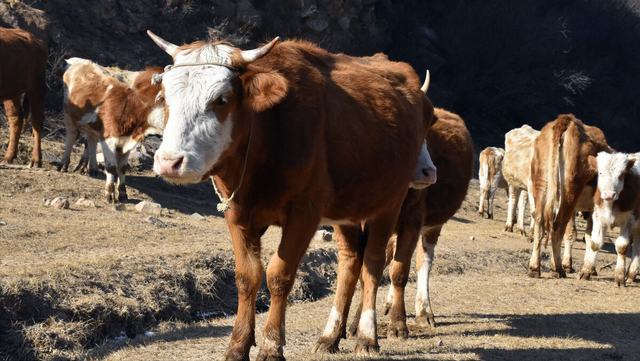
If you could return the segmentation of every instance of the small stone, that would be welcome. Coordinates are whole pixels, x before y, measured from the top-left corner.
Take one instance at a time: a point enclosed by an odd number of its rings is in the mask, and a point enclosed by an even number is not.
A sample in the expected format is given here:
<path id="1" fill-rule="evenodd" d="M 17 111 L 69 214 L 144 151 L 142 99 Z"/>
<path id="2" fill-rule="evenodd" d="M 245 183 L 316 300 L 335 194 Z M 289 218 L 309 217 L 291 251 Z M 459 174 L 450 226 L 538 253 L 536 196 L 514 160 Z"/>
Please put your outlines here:
<path id="1" fill-rule="evenodd" d="M 444 344 L 442 340 L 440 338 L 436 343 L 437 346 L 443 346 Z"/>
<path id="2" fill-rule="evenodd" d="M 473 237 L 472 235 L 470 238 L 471 241 L 474 241 L 475 239 L 474 235 Z"/>
<path id="3" fill-rule="evenodd" d="M 80 198 L 76 203 L 76 205 L 91 208 L 96 208 L 95 202 L 84 198 Z"/>
<path id="4" fill-rule="evenodd" d="M 44 198 L 43 201 L 43 205 L 48 206 L 50 205 L 51 202 L 52 201 L 46 198 Z"/>
<path id="5" fill-rule="evenodd" d="M 28 188 L 25 188 L 25 192 L 30 193 L 28 192 L 32 192 L 32 189 L 30 187 L 26 187 Z"/>
<path id="6" fill-rule="evenodd" d="M 152 224 L 160 228 L 166 228 L 167 226 L 165 223 L 155 217 L 151 216 L 150 216 L 144 220 L 144 221 Z"/>
<path id="7" fill-rule="evenodd" d="M 0 221 L 0 226 L 5 226 L 8 224 L 6 222 L 2 221 Z"/>
<path id="8" fill-rule="evenodd" d="M 135 209 L 139 212 L 150 213 L 156 215 L 161 215 L 162 213 L 162 207 L 160 204 L 152 202 L 146 201 L 142 201 L 135 206 Z"/>
<path id="9" fill-rule="evenodd" d="M 68 200 L 66 198 L 62 197 L 57 197 L 51 201 L 50 205 L 55 208 L 58 209 L 68 209 L 70 204 Z"/>
<path id="10" fill-rule="evenodd" d="M 329 232 L 325 230 L 318 230 L 315 234 L 313 238 L 313 240 L 316 240 L 328 242 L 332 241 L 332 234 Z"/>
<path id="11" fill-rule="evenodd" d="M 118 204 L 113 205 L 113 210 L 116 211 L 122 211 L 126 210 L 126 208 L 125 204 L 120 203 Z"/>
<path id="12" fill-rule="evenodd" d="M 189 216 L 190 219 L 198 221 L 205 219 L 205 217 L 204 217 L 198 213 L 194 213 Z"/>

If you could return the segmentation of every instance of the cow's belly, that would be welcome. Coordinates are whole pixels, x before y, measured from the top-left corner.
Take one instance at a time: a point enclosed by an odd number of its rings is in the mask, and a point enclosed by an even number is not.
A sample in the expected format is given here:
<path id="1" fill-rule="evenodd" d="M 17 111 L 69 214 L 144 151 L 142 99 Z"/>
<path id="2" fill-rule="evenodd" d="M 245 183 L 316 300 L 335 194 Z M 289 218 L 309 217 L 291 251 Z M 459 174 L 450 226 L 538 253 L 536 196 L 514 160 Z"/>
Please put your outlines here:
<path id="1" fill-rule="evenodd" d="M 578 199 L 575 210 L 581 212 L 586 212 L 594 210 L 594 204 L 593 199 L 595 192 L 595 187 L 587 185 L 585 186 Z"/>

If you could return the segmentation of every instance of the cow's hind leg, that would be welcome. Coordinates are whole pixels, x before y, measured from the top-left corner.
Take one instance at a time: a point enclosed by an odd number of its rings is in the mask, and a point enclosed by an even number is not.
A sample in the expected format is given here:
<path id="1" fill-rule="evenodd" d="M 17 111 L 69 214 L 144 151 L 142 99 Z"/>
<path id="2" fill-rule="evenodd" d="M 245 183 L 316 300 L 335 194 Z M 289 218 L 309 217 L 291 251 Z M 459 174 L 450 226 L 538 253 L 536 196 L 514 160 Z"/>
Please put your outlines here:
<path id="1" fill-rule="evenodd" d="M 104 158 L 105 164 L 106 180 L 105 195 L 107 203 L 115 203 L 118 201 L 115 194 L 115 182 L 118 176 L 118 158 L 117 151 L 115 146 L 115 142 L 111 139 L 102 141 L 102 147 Z"/>
<path id="2" fill-rule="evenodd" d="M 312 201 L 307 201 L 290 207 L 283 230 L 283 234 L 279 247 L 270 260 L 267 271 L 267 283 L 271 296 L 271 303 L 268 318 L 264 328 L 262 344 L 256 361 L 267 361 L 284 360 L 283 348 L 286 343 L 285 332 L 285 316 L 288 296 L 293 286 L 297 269 L 320 222 L 320 218 L 312 205 Z"/>
<path id="3" fill-rule="evenodd" d="M 260 256 L 260 234 L 253 230 L 245 231 L 229 221 L 233 216 L 233 207 L 226 215 L 227 222 L 233 243 L 235 258 L 235 275 L 238 292 L 238 306 L 236 320 L 232 333 L 230 343 L 224 355 L 224 361 L 248 361 L 250 348 L 255 345 L 255 325 L 256 297 L 262 281 L 263 268 Z"/>
<path id="4" fill-rule="evenodd" d="M 327 352 L 334 353 L 338 351 L 338 345 L 341 338 L 345 338 L 346 325 L 349 309 L 358 279 L 361 272 L 364 243 L 364 235 L 360 226 L 334 225 L 335 237 L 338 247 L 338 283 L 332 309 L 325 329 L 321 337 L 317 342 L 313 350 L 315 352 Z M 361 291 L 360 303 L 363 304 L 363 291 Z M 365 288 L 361 286 L 361 290 Z"/>
<path id="5" fill-rule="evenodd" d="M 524 190 L 520 190 L 520 193 L 518 199 L 518 206 L 517 204 L 518 212 L 516 228 L 516 231 L 525 237 L 527 235 L 524 224 L 524 222 L 528 197 L 528 192 Z"/>
<path id="6" fill-rule="evenodd" d="M 390 276 L 392 284 L 393 294 L 393 303 L 390 310 L 390 321 L 387 334 L 387 338 L 400 338 L 404 339 L 408 338 L 408 328 L 406 324 L 406 310 L 404 297 L 404 293 L 410 270 L 412 256 L 419 238 L 422 221 L 421 216 L 423 212 L 417 212 L 416 217 L 407 217 L 403 214 L 402 219 L 399 219 L 398 235 L 396 243 L 396 247 L 390 269 Z"/>
<path id="7" fill-rule="evenodd" d="M 21 133 L 24 120 L 22 106 L 21 107 L 20 97 L 4 101 L 5 110 L 8 120 L 10 132 L 10 139 L 6 154 L 2 161 L 11 164 L 16 157 L 18 149 L 19 139 Z"/>
<path id="8" fill-rule="evenodd" d="M 631 263 L 628 271 L 626 283 L 633 283 L 636 277 L 640 270 L 640 236 L 639 232 L 634 232 L 633 236 L 632 257 Z"/>
<path id="9" fill-rule="evenodd" d="M 576 224 L 576 219 L 574 215 L 569 222 L 564 233 L 563 239 L 564 249 L 563 251 L 562 266 L 566 273 L 573 273 L 572 262 L 572 248 L 575 241 L 577 237 Z"/>
<path id="10" fill-rule="evenodd" d="M 415 303 L 416 315 L 415 321 L 418 326 L 425 327 L 436 327 L 435 318 L 431 307 L 430 298 L 430 286 L 429 288 L 430 273 L 433 266 L 434 254 L 435 247 L 442 229 L 442 224 L 426 230 L 422 237 L 422 247 L 418 247 L 417 263 L 418 275 L 418 285 Z"/>
<path id="11" fill-rule="evenodd" d="M 61 162 L 58 168 L 58 171 L 63 172 L 67 172 L 70 163 L 70 159 L 74 144 L 76 142 L 78 135 L 78 130 L 76 126 L 71 119 L 65 109 L 65 116 L 64 114 L 65 124 L 65 148 Z"/>
<path id="12" fill-rule="evenodd" d="M 118 161 L 117 160 L 118 166 L 117 168 L 118 174 L 117 195 L 118 201 L 123 202 L 128 200 L 126 189 L 125 178 L 126 169 L 128 164 L 128 159 L 131 152 L 125 152 L 127 153 L 117 155 Z"/>
<path id="13" fill-rule="evenodd" d="M 44 123 L 44 104 L 46 88 L 44 74 L 34 83 L 32 89 L 27 94 L 30 109 L 32 128 L 34 139 L 34 146 L 31 159 L 29 163 L 29 168 L 36 166 L 40 168 L 42 167 L 42 160 L 41 141 L 44 129 L 43 127 Z"/>

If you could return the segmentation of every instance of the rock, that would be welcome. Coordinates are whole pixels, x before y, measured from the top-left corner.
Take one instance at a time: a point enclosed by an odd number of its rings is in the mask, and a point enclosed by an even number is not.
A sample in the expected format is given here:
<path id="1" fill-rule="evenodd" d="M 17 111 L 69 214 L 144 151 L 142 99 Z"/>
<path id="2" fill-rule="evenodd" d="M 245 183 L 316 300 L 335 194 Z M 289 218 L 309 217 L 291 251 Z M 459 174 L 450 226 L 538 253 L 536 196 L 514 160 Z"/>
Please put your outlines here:
<path id="1" fill-rule="evenodd" d="M 126 210 L 126 208 L 125 204 L 119 203 L 120 204 L 113 205 L 113 210 L 116 211 L 122 211 Z"/>
<path id="2" fill-rule="evenodd" d="M 58 209 L 68 209 L 70 204 L 68 200 L 66 198 L 62 197 L 57 197 L 51 201 L 50 205 L 55 208 Z"/>
<path id="3" fill-rule="evenodd" d="M 0 226 L 5 226 L 8 224 L 6 222 L 2 221 L 0 221 Z"/>
<path id="4" fill-rule="evenodd" d="M 32 189 L 30 187 L 26 187 L 25 190 L 26 193 L 32 192 Z"/>
<path id="5" fill-rule="evenodd" d="M 329 25 L 327 21 L 322 19 L 314 19 L 316 20 L 311 20 L 306 22 L 307 27 L 313 31 L 314 32 L 318 34 L 325 30 L 328 26 Z"/>
<path id="6" fill-rule="evenodd" d="M 160 228 L 166 228 L 167 226 L 165 223 L 153 216 L 150 216 L 144 220 L 144 221 L 152 224 Z"/>
<path id="7" fill-rule="evenodd" d="M 44 198 L 43 201 L 43 205 L 45 206 L 49 206 L 51 204 L 51 200 L 50 200 L 46 198 Z"/>
<path id="8" fill-rule="evenodd" d="M 473 237 L 472 235 L 470 238 L 471 241 L 474 241 L 475 239 L 474 235 Z"/>
<path id="9" fill-rule="evenodd" d="M 204 217 L 198 213 L 194 213 L 189 216 L 190 219 L 198 221 L 205 219 L 205 217 Z"/>
<path id="10" fill-rule="evenodd" d="M 95 202 L 88 200 L 84 198 L 80 198 L 76 203 L 76 205 L 91 208 L 96 208 Z"/>
<path id="11" fill-rule="evenodd" d="M 146 201 L 142 201 L 135 206 L 135 209 L 139 212 L 149 213 L 152 214 L 157 215 L 161 215 L 162 213 L 162 207 L 160 204 L 152 202 Z"/>
<path id="12" fill-rule="evenodd" d="M 328 242 L 332 241 L 332 234 L 329 232 L 325 230 L 318 230 L 313 237 L 312 241 L 313 240 L 316 240 Z"/>

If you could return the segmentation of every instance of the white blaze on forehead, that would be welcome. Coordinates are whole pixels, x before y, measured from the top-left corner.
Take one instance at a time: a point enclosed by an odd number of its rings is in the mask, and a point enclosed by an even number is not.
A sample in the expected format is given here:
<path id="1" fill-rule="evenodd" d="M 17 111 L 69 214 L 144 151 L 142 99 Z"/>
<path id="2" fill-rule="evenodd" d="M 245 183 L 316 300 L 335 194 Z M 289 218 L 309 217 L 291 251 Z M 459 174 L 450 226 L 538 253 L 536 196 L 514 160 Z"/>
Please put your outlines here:
<path id="1" fill-rule="evenodd" d="M 624 184 L 623 179 L 619 178 L 624 174 L 630 159 L 624 154 L 620 153 L 610 154 L 604 152 L 600 152 L 597 157 L 598 169 L 598 187 L 601 192 L 616 192 L 618 196 L 622 189 Z"/>
<path id="2" fill-rule="evenodd" d="M 212 103 L 222 96 L 227 96 L 232 90 L 231 80 L 235 76 L 231 70 L 223 66 L 215 65 L 194 65 L 174 68 L 166 72 L 162 79 L 164 90 L 164 98 L 168 108 L 169 116 L 163 136 L 163 142 L 157 154 L 166 159 L 174 159 L 184 157 L 181 173 L 184 177 L 176 182 L 198 182 L 206 172 L 210 170 L 231 142 L 232 116 L 227 119 L 218 119 L 216 114 L 211 110 Z M 222 45 L 218 46 L 207 45 L 202 48 L 182 51 L 174 57 L 175 64 L 201 64 L 210 62 L 230 64 L 229 54 L 233 51 L 230 47 Z"/>

